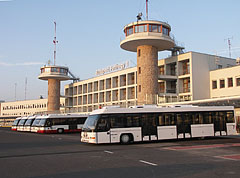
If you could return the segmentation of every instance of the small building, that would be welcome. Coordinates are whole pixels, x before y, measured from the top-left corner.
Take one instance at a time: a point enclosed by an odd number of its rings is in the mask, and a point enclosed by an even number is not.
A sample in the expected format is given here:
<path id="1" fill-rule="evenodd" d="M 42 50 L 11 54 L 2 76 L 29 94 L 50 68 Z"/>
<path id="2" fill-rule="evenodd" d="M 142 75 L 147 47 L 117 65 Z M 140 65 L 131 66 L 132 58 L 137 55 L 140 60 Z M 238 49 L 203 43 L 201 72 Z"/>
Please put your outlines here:
<path id="1" fill-rule="evenodd" d="M 25 116 L 42 113 L 46 113 L 47 111 L 47 104 L 48 100 L 46 99 L 37 99 L 35 100 L 29 100 L 17 101 L 7 102 L 1 103 L 1 113 L 0 117 L 11 116 L 19 117 L 20 116 Z M 63 111 L 64 110 L 65 102 L 65 98 L 61 97 L 61 103 L 60 105 L 61 109 L 59 110 Z"/>

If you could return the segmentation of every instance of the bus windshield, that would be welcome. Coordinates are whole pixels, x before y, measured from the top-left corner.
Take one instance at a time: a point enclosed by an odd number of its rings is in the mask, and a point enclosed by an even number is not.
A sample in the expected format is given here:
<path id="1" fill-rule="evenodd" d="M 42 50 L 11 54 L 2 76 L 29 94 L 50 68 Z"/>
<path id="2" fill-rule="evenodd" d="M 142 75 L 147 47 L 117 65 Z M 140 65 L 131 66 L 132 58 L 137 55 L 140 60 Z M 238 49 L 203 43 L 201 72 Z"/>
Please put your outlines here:
<path id="1" fill-rule="evenodd" d="M 13 124 L 11 125 L 14 126 L 18 125 L 18 124 L 20 120 L 15 120 Z"/>
<path id="2" fill-rule="evenodd" d="M 38 125 L 39 126 L 45 126 L 46 120 L 48 119 L 41 119 Z"/>
<path id="3" fill-rule="evenodd" d="M 82 129 L 84 131 L 90 130 L 94 130 L 96 128 L 97 122 L 100 117 L 100 115 L 90 115 L 85 122 Z"/>
<path id="4" fill-rule="evenodd" d="M 28 119 L 25 124 L 25 126 L 30 126 L 32 123 L 34 119 Z"/>
<path id="5" fill-rule="evenodd" d="M 33 126 L 38 126 L 39 123 L 41 119 L 35 119 L 32 125 Z"/>
<path id="6" fill-rule="evenodd" d="M 18 125 L 21 126 L 23 126 L 26 120 L 27 119 L 21 119 Z"/>

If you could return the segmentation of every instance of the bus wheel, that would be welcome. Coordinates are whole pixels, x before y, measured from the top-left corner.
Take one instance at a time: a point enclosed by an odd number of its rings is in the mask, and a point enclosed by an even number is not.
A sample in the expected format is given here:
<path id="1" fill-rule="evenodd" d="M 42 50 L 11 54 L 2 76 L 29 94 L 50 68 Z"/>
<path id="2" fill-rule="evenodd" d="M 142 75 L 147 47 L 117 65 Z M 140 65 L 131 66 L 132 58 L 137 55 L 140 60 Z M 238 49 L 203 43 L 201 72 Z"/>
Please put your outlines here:
<path id="1" fill-rule="evenodd" d="M 57 129 L 57 133 L 62 134 L 64 131 L 64 129 L 60 128 L 61 129 Z"/>
<path id="2" fill-rule="evenodd" d="M 125 134 L 121 135 L 121 136 L 120 140 L 122 144 L 126 144 L 130 143 L 131 139 L 130 135 L 128 134 Z"/>

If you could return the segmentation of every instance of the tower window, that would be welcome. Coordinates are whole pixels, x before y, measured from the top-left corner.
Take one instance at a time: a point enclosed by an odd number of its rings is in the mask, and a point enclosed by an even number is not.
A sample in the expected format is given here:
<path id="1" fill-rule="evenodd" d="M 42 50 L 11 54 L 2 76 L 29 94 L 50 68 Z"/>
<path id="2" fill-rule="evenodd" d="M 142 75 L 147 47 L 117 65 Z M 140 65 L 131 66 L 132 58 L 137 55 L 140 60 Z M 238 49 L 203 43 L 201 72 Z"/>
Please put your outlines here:
<path id="1" fill-rule="evenodd" d="M 141 67 L 138 68 L 138 73 L 141 74 Z"/>
<path id="2" fill-rule="evenodd" d="M 142 56 L 141 55 L 141 51 L 142 50 L 138 49 L 138 57 Z"/>
<path id="3" fill-rule="evenodd" d="M 141 85 L 139 85 L 139 92 L 141 92 Z"/>

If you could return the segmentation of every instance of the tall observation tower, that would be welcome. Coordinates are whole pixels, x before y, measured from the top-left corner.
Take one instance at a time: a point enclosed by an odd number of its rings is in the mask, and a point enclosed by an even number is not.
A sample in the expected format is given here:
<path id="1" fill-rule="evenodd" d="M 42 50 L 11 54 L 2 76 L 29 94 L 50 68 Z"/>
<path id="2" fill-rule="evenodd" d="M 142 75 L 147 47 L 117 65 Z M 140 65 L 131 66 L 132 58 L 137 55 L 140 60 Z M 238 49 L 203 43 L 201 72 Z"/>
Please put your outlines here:
<path id="1" fill-rule="evenodd" d="M 54 63 L 53 65 L 50 65 L 41 67 L 41 72 L 39 76 L 37 77 L 41 80 L 48 80 L 48 101 L 47 108 L 48 112 L 52 113 L 54 112 L 58 112 L 60 108 L 60 81 L 69 80 L 79 80 L 73 76 L 69 70 L 68 67 L 61 66 L 57 66 L 55 63 L 56 63 L 56 45 L 58 42 L 56 39 L 56 22 L 54 22 L 55 28 L 55 36 L 53 41 L 54 45 Z M 72 75 L 73 78 L 71 78 L 68 74 Z"/>
<path id="2" fill-rule="evenodd" d="M 138 104 L 155 104 L 157 93 L 158 95 L 158 52 L 161 51 L 168 50 L 174 47 L 174 40 L 170 38 L 171 26 L 164 22 L 158 21 L 148 20 L 148 0 L 146 0 L 146 14 L 147 20 L 141 20 L 142 13 L 137 16 L 137 21 L 129 24 L 124 27 L 125 39 L 120 42 L 120 47 L 125 50 L 135 52 L 137 52 L 137 94 Z"/>

